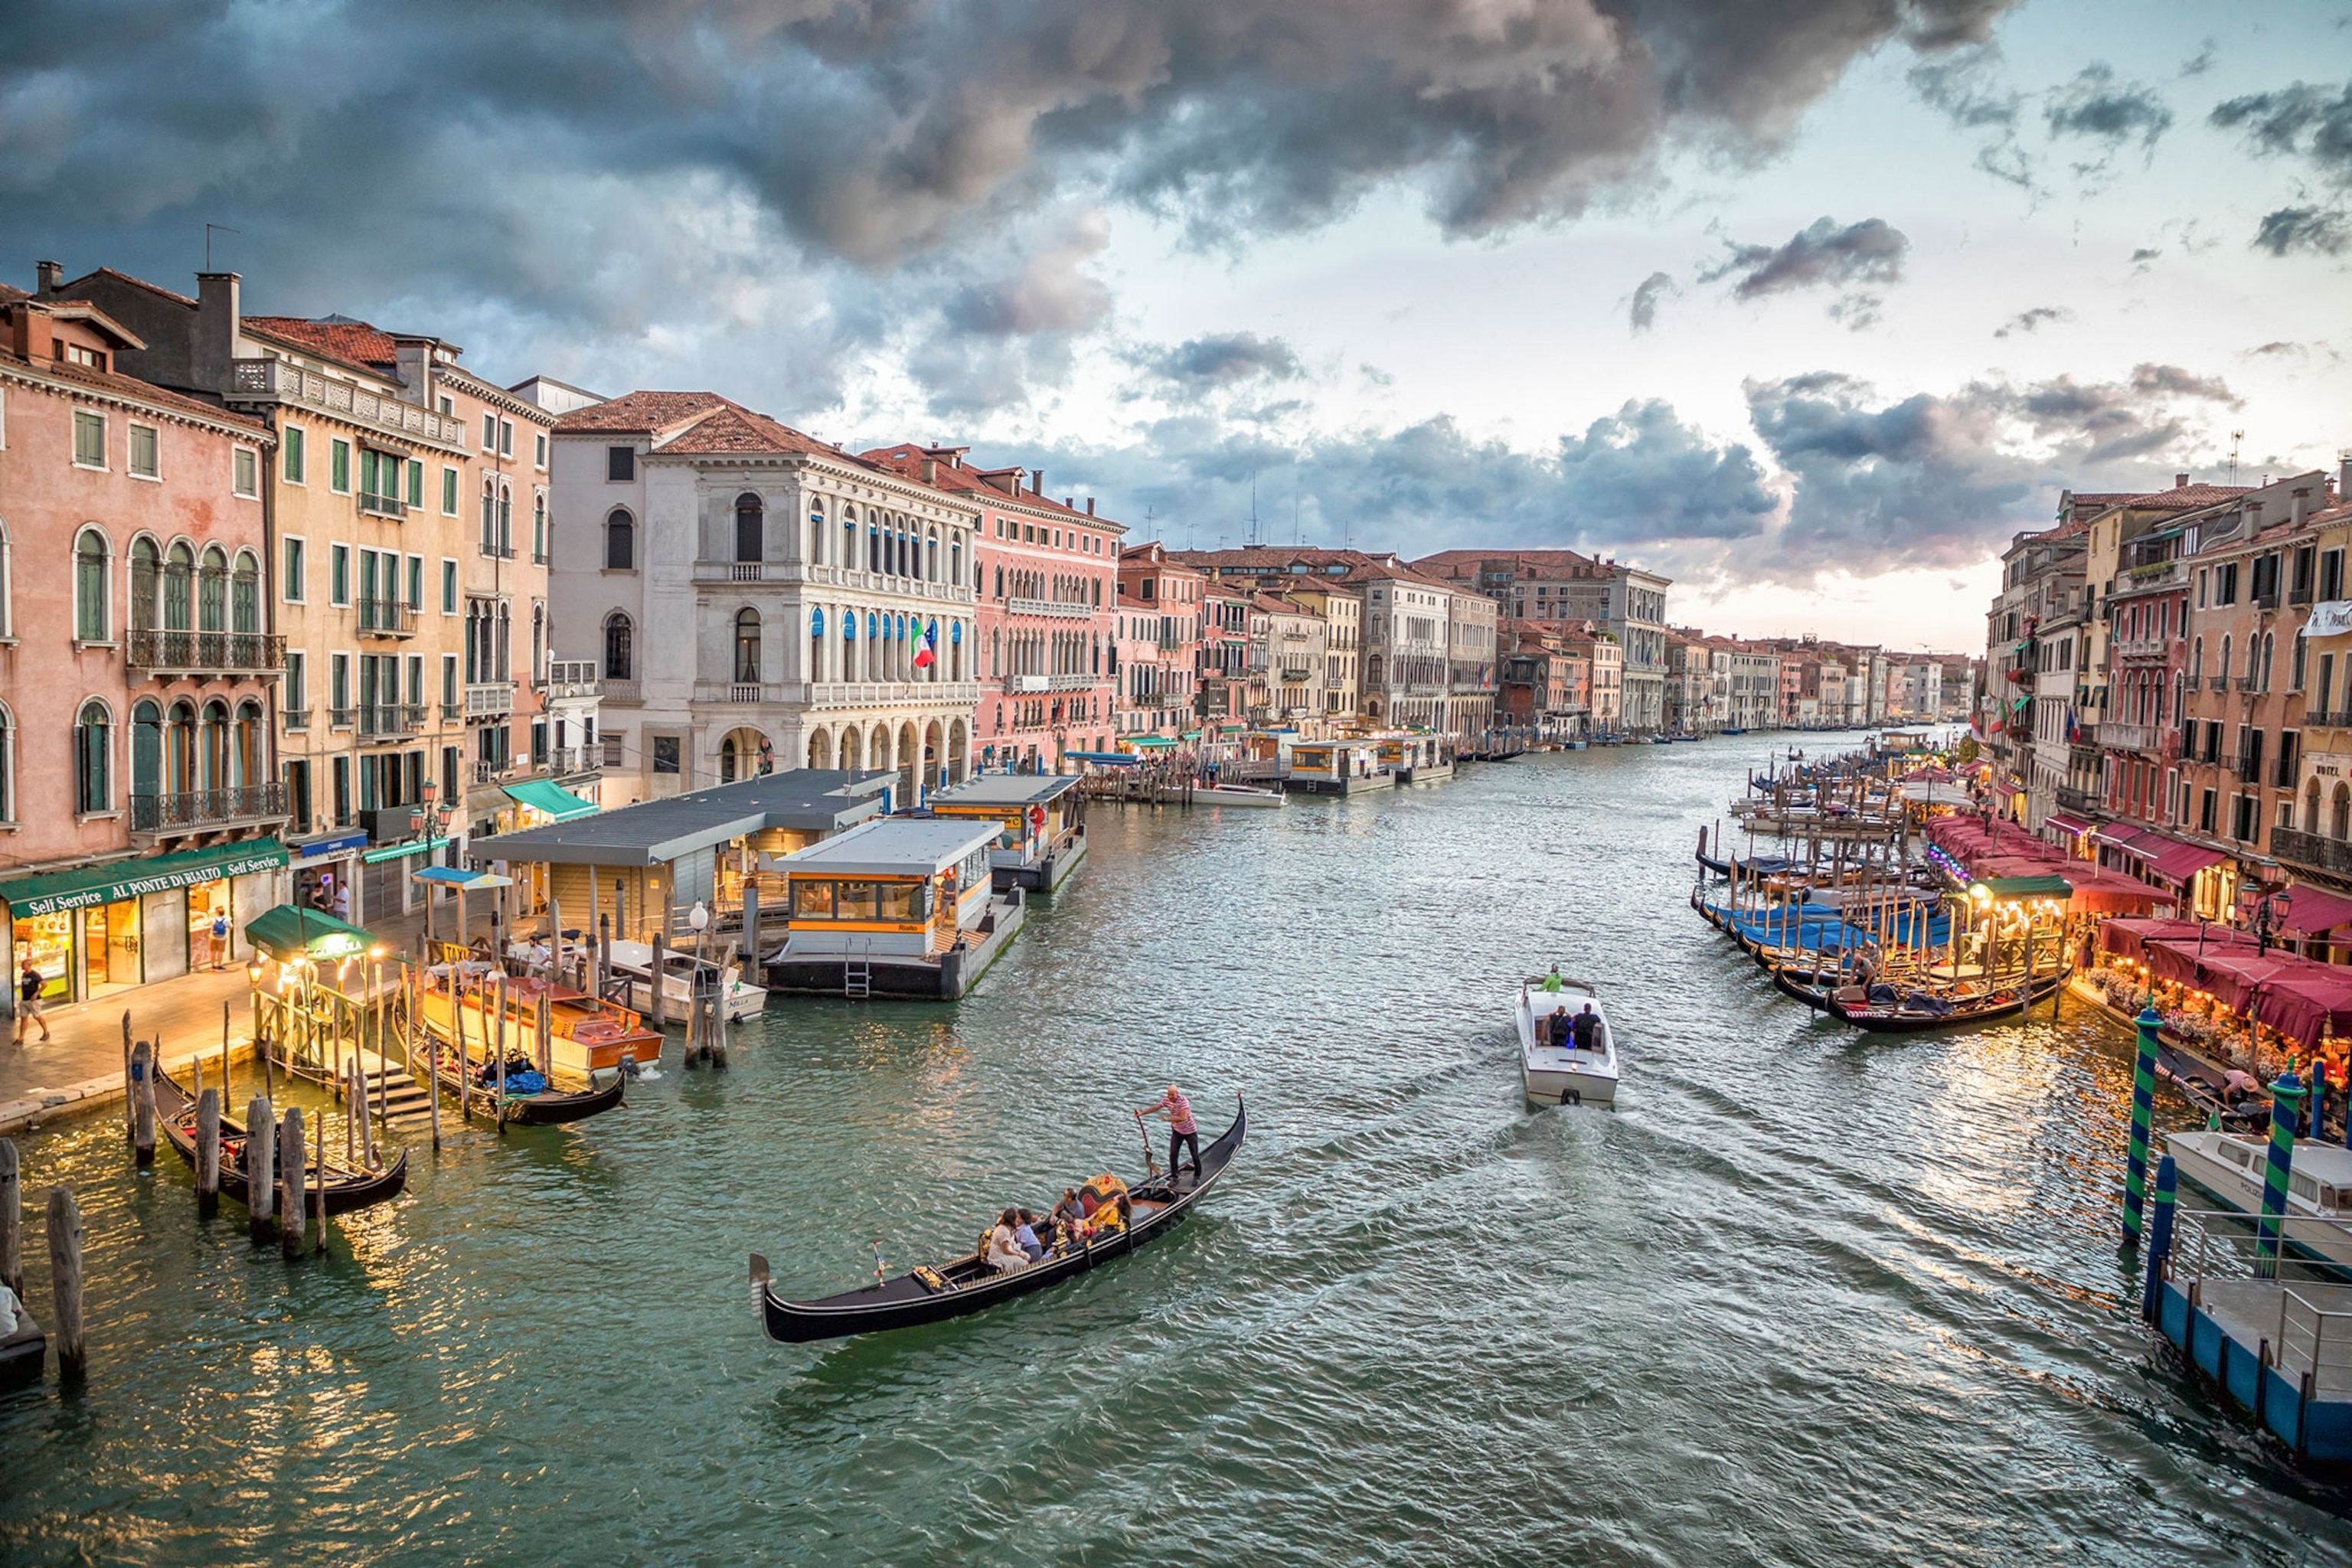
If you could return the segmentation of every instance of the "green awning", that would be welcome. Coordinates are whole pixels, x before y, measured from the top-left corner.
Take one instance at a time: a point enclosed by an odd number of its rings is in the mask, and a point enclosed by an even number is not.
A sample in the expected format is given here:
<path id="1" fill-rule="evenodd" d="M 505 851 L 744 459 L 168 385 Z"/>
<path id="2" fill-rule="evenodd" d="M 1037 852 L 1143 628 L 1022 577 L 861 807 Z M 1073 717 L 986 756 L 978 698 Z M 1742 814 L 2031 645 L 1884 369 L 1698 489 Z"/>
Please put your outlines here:
<path id="1" fill-rule="evenodd" d="M 597 812 L 598 806 L 572 794 L 550 780 L 536 779 L 503 786 L 505 794 L 517 802 L 541 811 L 558 823 Z"/>
<path id="2" fill-rule="evenodd" d="M 1148 749 L 1171 748 L 1178 742 L 1172 739 L 1158 736 L 1141 736 L 1129 739 L 1127 743 L 1135 747 Z"/>
<path id="3" fill-rule="evenodd" d="M 2063 899 L 2071 895 L 2074 887 L 2063 877 L 2055 875 L 1986 879 L 1973 884 L 1970 888 L 1982 887 L 1997 900 L 2049 898 Z"/>
<path id="4" fill-rule="evenodd" d="M 275 869 L 288 864 L 289 853 L 276 838 L 270 838 L 111 862 L 94 867 L 31 876 L 0 883 L 0 896 L 16 918 L 27 918 L 110 903 L 221 879 Z"/>
<path id="5" fill-rule="evenodd" d="M 362 953 L 378 945 L 378 939 L 369 932 L 322 911 L 280 904 L 264 912 L 245 927 L 246 936 L 256 949 L 283 963 L 306 953 L 312 959 L 333 960 Z"/>
<path id="6" fill-rule="evenodd" d="M 381 847 L 364 851 L 361 858 L 363 864 L 373 865 L 426 854 L 440 845 L 451 842 L 448 838 L 419 839 Z"/>

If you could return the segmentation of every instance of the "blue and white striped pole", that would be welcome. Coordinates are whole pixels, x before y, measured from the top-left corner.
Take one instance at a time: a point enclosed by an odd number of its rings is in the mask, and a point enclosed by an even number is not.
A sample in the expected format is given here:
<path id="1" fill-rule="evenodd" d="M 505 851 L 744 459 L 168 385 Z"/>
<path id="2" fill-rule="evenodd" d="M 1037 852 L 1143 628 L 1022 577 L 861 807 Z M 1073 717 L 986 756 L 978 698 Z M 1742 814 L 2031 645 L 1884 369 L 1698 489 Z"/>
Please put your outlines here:
<path id="1" fill-rule="evenodd" d="M 2126 1246 L 2137 1246 L 2142 1232 L 2148 1150 L 2152 1125 L 2152 1107 L 2161 1016 L 2149 1005 L 2135 1019 L 2137 1041 L 2125 1193 L 2123 1226 Z"/>
<path id="2" fill-rule="evenodd" d="M 2294 1071 L 2288 1070 L 2272 1087 L 2273 1107 L 2267 1163 L 2257 1236 L 2255 1272 L 2257 1278 L 2274 1278 L 2281 1251 L 2294 1142 L 2305 1090 Z"/>

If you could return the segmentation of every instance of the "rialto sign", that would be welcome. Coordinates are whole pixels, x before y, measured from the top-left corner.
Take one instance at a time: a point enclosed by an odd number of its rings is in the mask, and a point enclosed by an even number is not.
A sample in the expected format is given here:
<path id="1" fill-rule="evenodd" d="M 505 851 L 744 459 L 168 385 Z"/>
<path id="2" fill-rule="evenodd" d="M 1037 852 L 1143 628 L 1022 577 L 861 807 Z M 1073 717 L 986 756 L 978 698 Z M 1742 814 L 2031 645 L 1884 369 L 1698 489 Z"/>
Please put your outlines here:
<path id="1" fill-rule="evenodd" d="M 18 919 L 41 916 L 118 901 L 211 881 L 276 869 L 286 863 L 286 851 L 274 846 L 267 851 L 156 870 L 9 900 L 10 912 Z M 133 871 L 136 863 L 124 867 L 124 871 Z"/>

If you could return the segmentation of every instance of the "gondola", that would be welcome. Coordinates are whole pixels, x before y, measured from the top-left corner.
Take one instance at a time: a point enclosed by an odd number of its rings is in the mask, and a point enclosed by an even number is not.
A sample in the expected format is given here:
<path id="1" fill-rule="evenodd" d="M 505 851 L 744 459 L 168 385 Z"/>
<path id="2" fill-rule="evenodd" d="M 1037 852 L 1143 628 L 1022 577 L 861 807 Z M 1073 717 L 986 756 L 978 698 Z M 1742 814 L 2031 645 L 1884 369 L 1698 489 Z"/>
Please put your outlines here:
<path id="1" fill-rule="evenodd" d="M 1812 1009 L 1827 1013 L 1830 1009 L 1830 989 L 1821 984 L 1817 972 L 1810 973 L 1790 966 L 1777 966 L 1770 971 L 1771 983 L 1781 993 Z"/>
<path id="2" fill-rule="evenodd" d="M 1170 1174 L 1147 1180 L 1130 1188 L 1131 1222 L 1119 1233 L 1081 1247 L 1061 1249 L 1027 1268 L 1008 1274 L 990 1272 L 978 1250 L 934 1268 L 918 1268 L 898 1278 L 816 1300 L 791 1302 L 776 1295 L 764 1257 L 751 1255 L 750 1272 L 765 1333 L 778 1342 L 797 1343 L 920 1325 L 971 1314 L 1068 1279 L 1155 1240 L 1182 1220 L 1202 1194 L 1215 1184 L 1240 1148 L 1246 1131 L 1245 1108 L 1238 1103 L 1235 1117 L 1225 1133 L 1202 1149 L 1199 1176 Z"/>
<path id="3" fill-rule="evenodd" d="M 581 1121 L 623 1105 L 628 1070 L 614 1069 L 608 1083 L 577 1091 L 550 1088 L 529 1094 L 509 1093 L 501 1101 L 494 1075 L 490 1083 L 480 1081 L 486 1069 L 478 1058 L 469 1064 L 471 1082 L 460 1079 L 456 1049 L 436 1037 L 426 1050 L 440 1085 L 463 1096 L 470 1108 L 479 1114 L 509 1125 L 535 1126 L 561 1125 Z M 510 1079 L 532 1069 L 528 1062 L 510 1054 L 507 1061 Z"/>
<path id="4" fill-rule="evenodd" d="M 2220 1126 L 2228 1131 L 2267 1131 L 2271 1118 L 2272 1101 L 2267 1093 L 2251 1093 L 2233 1105 L 2224 1097 L 2225 1083 L 2214 1081 L 2212 1070 L 2196 1057 L 2160 1042 L 2157 1053 L 2156 1071 L 2158 1078 L 2168 1080 L 2197 1109 L 2219 1120 Z"/>
<path id="5" fill-rule="evenodd" d="M 1829 994 L 1825 1010 L 1842 1022 L 1873 1032 L 1923 1032 L 2000 1020 L 2048 999 L 2063 982 L 2063 976 L 2053 975 L 2032 983 L 2031 1002 L 2021 1001 L 2018 986 L 2011 984 L 1993 991 L 1981 997 L 1947 1004 L 1941 1012 L 1921 1005 L 1917 994 L 1893 1003 L 1860 1004 L 1843 1000 L 1836 992 Z"/>
<path id="6" fill-rule="evenodd" d="M 314 1131 L 306 1139 L 310 1172 L 323 1172 L 322 1182 L 326 1214 L 332 1216 L 391 1200 L 404 1189 L 408 1155 L 406 1150 L 398 1151 L 381 1171 L 353 1170 L 327 1158 Z M 160 1067 L 155 1072 L 155 1098 L 158 1119 L 165 1137 L 191 1170 L 196 1166 L 195 1106 L 188 1093 Z M 245 1121 L 224 1113 L 220 1122 L 219 1187 L 223 1194 L 249 1206 L 249 1189 L 246 1163 L 247 1131 Z"/>
<path id="7" fill-rule="evenodd" d="M 0 1391 L 17 1389 L 39 1381 L 45 1369 L 47 1336 L 40 1325 L 20 1308 L 17 1327 L 13 1333 L 0 1338 Z"/>

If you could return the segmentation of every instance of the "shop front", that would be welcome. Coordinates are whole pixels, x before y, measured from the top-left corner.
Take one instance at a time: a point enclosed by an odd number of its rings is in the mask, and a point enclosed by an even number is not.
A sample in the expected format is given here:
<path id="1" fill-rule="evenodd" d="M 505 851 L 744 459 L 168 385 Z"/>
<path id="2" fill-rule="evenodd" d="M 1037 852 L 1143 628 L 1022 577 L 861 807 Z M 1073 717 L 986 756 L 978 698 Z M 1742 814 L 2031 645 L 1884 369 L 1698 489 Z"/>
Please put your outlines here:
<path id="1" fill-rule="evenodd" d="M 242 961 L 248 952 L 242 932 L 244 924 L 278 901 L 288 850 L 273 838 L 33 875 L 0 884 L 10 918 L 9 971 L 16 973 L 28 955 L 44 978 L 43 1000 L 62 1003 L 104 998 L 138 986 Z"/>

